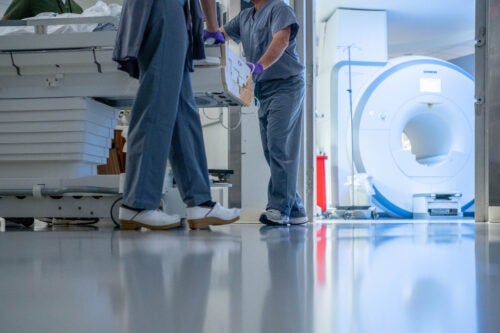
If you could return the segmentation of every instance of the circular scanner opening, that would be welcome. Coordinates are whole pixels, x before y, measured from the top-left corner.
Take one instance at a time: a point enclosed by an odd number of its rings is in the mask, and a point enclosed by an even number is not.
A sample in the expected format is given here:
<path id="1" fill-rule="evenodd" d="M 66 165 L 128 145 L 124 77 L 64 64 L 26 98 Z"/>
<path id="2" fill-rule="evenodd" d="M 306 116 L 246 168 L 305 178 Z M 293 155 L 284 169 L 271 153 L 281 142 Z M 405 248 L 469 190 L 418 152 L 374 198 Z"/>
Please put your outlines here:
<path id="1" fill-rule="evenodd" d="M 432 166 L 438 165 L 446 160 L 452 147 L 452 132 L 450 126 L 443 118 L 431 113 L 425 113 L 411 118 L 404 127 L 402 135 L 402 145 L 404 150 L 409 150 L 414 155 L 417 162 L 423 165 Z"/>

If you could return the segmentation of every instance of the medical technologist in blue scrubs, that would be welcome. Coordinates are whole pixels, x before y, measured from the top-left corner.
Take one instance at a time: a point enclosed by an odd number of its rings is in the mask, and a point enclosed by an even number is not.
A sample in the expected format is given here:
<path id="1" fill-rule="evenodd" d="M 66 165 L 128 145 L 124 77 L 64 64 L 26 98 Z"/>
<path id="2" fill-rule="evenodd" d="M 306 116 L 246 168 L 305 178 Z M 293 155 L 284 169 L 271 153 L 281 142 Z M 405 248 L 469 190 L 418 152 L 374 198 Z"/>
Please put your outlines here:
<path id="1" fill-rule="evenodd" d="M 221 28 L 222 32 L 236 42 L 241 43 L 255 82 L 255 95 L 260 104 L 258 113 L 259 117 L 261 139 L 266 160 L 270 168 L 271 175 L 268 187 L 268 200 L 266 211 L 259 217 L 262 223 L 272 225 L 302 224 L 309 221 L 300 196 L 297 192 L 298 172 L 299 168 L 303 112 L 303 103 L 305 91 L 304 67 L 300 61 L 296 49 L 296 38 L 299 26 L 294 10 L 281 0 L 251 0 L 255 7 L 242 10 L 237 16 Z"/>
<path id="2" fill-rule="evenodd" d="M 180 226 L 180 216 L 168 214 L 159 209 L 162 194 L 167 161 L 169 159 L 180 194 L 186 206 L 187 221 L 192 230 L 209 226 L 232 223 L 239 219 L 239 209 L 227 209 L 212 201 L 201 123 L 192 88 L 189 73 L 194 69 L 192 60 L 204 58 L 203 37 L 224 43 L 224 37 L 218 30 L 216 21 L 215 0 L 200 0 L 206 16 L 208 32 L 203 36 L 203 14 L 198 0 L 125 0 L 115 46 L 113 58 L 119 64 L 118 68 L 139 79 L 140 86 L 132 110 L 127 140 L 126 178 L 122 205 L 118 211 L 121 229 L 137 229 L 143 227 L 151 229 L 168 229 Z"/>

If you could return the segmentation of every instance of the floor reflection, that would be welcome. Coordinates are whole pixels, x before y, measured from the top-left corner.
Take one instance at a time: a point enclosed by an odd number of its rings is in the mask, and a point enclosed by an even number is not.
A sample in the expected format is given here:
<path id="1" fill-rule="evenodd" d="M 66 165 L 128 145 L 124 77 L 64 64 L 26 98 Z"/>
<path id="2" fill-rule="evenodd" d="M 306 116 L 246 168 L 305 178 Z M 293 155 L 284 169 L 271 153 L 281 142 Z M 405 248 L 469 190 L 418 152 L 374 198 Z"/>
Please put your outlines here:
<path id="1" fill-rule="evenodd" d="M 392 332 L 500 332 L 500 282 L 500 224 L 477 224 L 460 221 L 420 221 L 414 224 L 404 220 L 385 222 L 381 220 L 321 223 L 286 228 L 239 224 L 196 231 L 181 228 L 167 232 L 123 231 L 111 228 L 62 226 L 51 228 L 8 227 L 0 235 L 0 332 L 206 332 L 254 333 L 259 332 L 341 332 L 353 333 Z"/>
<path id="2" fill-rule="evenodd" d="M 308 269 L 307 246 L 309 227 L 297 226 L 292 228 L 282 227 L 262 226 L 260 230 L 261 238 L 266 243 L 267 249 L 270 283 L 267 289 L 262 310 L 262 318 L 260 332 L 311 332 L 313 326 L 309 319 L 311 300 L 311 282 L 312 272 Z"/>
<path id="3" fill-rule="evenodd" d="M 316 331 L 320 332 L 332 329 L 339 332 L 476 332 L 475 289 L 474 226 L 469 224 L 448 223 L 410 224 L 345 224 L 323 225 L 318 229 L 317 250 L 325 252 L 317 254 L 317 259 L 323 256 L 326 267 L 317 269 L 317 272 L 326 272 L 326 276 L 319 275 L 316 293 L 316 307 L 319 312 L 317 322 L 321 324 Z"/>
<path id="4" fill-rule="evenodd" d="M 217 281 L 212 281 L 214 258 L 241 252 L 241 243 L 239 238 L 221 232 L 206 230 L 190 232 L 188 237 L 185 233 L 131 232 L 124 232 L 117 238 L 121 265 L 123 293 L 126 297 L 125 304 L 128 329 L 132 332 L 154 332 L 167 329 L 172 332 L 204 332 L 208 327 L 212 331 L 225 330 L 228 326 L 225 313 L 210 311 L 208 304 L 209 294 L 217 294 Z M 216 295 L 227 302 L 227 296 Z M 227 262 L 225 267 L 215 267 L 223 270 L 227 267 Z M 228 291 L 227 285 L 221 289 Z M 221 308 L 228 308 L 222 304 Z"/>

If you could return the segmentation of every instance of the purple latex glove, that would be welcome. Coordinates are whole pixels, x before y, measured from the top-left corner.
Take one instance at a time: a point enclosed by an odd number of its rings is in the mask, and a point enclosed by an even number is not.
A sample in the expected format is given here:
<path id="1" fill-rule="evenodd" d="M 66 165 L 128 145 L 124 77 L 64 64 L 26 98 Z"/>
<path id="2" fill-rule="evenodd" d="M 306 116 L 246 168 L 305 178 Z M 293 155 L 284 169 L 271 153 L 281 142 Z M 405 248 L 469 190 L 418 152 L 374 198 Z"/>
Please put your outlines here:
<path id="1" fill-rule="evenodd" d="M 204 42 L 208 45 L 218 44 L 222 44 L 225 43 L 225 39 L 223 34 L 219 29 L 215 32 L 210 32 L 206 30 L 204 30 L 203 34 L 203 38 Z"/>
<path id="2" fill-rule="evenodd" d="M 252 73 L 253 74 L 257 75 L 261 74 L 264 70 L 263 66 L 258 62 L 256 63 L 247 63 L 247 64 L 250 69 Z"/>

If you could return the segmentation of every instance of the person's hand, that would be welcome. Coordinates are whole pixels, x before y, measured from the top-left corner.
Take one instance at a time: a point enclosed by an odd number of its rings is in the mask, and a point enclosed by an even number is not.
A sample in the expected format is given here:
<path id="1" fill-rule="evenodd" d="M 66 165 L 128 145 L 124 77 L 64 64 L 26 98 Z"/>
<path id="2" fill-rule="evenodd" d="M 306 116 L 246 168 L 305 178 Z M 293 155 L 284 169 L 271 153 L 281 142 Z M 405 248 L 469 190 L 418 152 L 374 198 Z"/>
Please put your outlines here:
<path id="1" fill-rule="evenodd" d="M 223 33 L 219 30 L 218 30 L 214 32 L 210 32 L 206 30 L 204 30 L 203 37 L 204 42 L 208 45 L 218 44 L 222 44 L 225 43 L 225 39 Z"/>
<path id="2" fill-rule="evenodd" d="M 249 67 L 252 74 L 258 75 L 262 73 L 264 70 L 263 66 L 258 62 L 256 63 L 247 63 L 248 67 Z"/>

